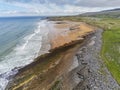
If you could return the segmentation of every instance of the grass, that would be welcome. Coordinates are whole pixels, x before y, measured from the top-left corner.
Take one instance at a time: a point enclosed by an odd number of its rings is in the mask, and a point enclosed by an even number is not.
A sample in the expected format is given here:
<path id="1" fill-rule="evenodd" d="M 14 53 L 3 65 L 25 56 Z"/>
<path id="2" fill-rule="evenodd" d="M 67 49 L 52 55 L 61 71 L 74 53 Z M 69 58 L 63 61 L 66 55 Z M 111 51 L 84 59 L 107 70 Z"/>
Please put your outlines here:
<path id="1" fill-rule="evenodd" d="M 120 84 L 120 29 L 112 29 L 110 30 L 106 30 L 103 34 L 103 44 L 102 48 L 101 55 L 106 64 L 108 68 L 111 72 L 112 74 L 119 84 Z"/>

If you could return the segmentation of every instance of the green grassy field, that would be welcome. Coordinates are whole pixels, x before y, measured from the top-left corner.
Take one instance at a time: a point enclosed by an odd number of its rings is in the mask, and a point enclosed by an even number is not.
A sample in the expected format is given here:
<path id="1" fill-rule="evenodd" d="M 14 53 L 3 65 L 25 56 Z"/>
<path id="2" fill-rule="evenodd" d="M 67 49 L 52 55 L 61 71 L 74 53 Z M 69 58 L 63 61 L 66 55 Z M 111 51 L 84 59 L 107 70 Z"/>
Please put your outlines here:
<path id="1" fill-rule="evenodd" d="M 103 43 L 101 52 L 101 56 L 105 63 L 107 67 L 113 76 L 120 85 L 120 18 L 112 18 L 100 17 L 102 18 L 98 17 L 100 18 L 94 17 L 86 17 L 74 16 L 76 17 L 72 16 L 74 17 L 59 17 L 59 20 L 67 20 L 78 21 L 82 21 L 92 25 L 95 26 L 102 28 L 104 30 L 103 35 Z"/>

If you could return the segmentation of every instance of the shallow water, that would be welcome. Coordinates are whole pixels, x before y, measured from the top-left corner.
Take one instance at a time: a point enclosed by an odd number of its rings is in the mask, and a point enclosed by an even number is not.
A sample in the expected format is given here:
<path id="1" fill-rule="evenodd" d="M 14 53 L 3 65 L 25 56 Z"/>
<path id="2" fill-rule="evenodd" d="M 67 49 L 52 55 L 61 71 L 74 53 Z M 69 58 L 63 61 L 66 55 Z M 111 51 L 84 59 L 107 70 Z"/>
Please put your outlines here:
<path id="1" fill-rule="evenodd" d="M 40 20 L 43 18 L 12 18 L 6 19 L 0 19 L 0 90 L 4 90 L 10 78 L 9 77 L 17 73 L 17 69 L 20 67 L 22 67 L 32 62 L 33 60 L 37 55 L 38 54 L 42 44 L 42 38 L 41 29 L 46 26 L 46 21 L 44 20 Z"/>

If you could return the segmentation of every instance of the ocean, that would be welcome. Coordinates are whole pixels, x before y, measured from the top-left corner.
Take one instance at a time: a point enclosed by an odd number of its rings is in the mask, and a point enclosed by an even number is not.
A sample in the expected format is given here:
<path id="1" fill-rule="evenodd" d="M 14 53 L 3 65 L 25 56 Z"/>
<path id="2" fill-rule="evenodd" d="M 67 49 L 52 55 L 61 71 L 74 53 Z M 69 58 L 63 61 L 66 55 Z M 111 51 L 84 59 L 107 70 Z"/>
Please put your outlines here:
<path id="1" fill-rule="evenodd" d="M 32 62 L 39 52 L 40 49 L 42 44 L 42 37 L 41 30 L 42 32 L 42 27 L 45 27 L 45 23 L 46 23 L 45 17 L 13 17 L 9 18 L 0 18 L 0 90 L 5 90 L 6 87 L 10 79 L 10 76 L 15 75 L 18 71 L 19 68 L 23 67 L 28 64 Z"/>

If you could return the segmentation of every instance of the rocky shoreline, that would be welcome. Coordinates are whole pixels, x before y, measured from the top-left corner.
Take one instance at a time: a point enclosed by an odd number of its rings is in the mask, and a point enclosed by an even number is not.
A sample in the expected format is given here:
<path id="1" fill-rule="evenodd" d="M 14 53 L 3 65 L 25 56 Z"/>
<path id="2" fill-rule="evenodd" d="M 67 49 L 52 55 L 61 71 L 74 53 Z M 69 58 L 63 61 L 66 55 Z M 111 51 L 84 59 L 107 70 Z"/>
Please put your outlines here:
<path id="1" fill-rule="evenodd" d="M 77 72 L 77 76 L 79 77 L 80 81 L 78 85 L 73 89 L 76 90 L 120 90 L 120 86 L 118 84 L 114 79 L 111 74 L 106 67 L 103 61 L 104 60 L 101 60 L 100 54 L 102 43 L 102 32 L 104 32 L 100 29 L 98 30 L 96 30 L 96 31 L 89 41 L 87 41 L 87 42 L 79 51 L 76 55 L 77 59 L 79 63 L 79 66 L 77 67 L 78 71 Z"/>

